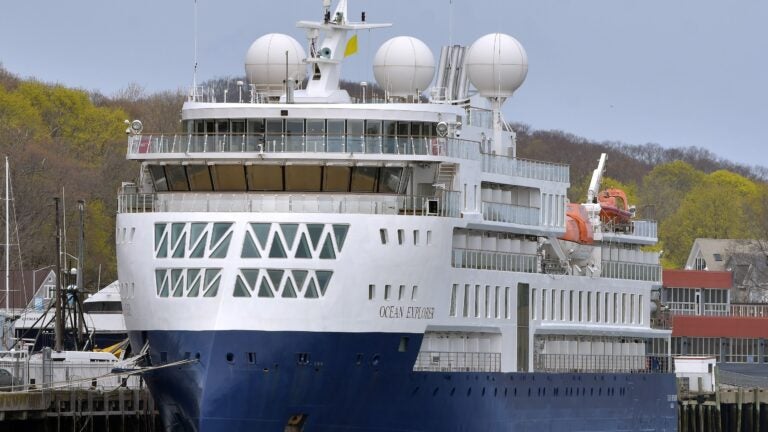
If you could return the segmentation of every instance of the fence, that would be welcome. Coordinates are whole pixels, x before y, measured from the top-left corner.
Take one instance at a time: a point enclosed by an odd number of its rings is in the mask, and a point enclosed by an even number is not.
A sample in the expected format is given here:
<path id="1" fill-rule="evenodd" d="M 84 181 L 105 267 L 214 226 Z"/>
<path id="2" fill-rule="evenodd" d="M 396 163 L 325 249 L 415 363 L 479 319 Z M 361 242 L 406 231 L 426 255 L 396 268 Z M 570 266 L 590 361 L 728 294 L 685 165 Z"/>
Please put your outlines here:
<path id="1" fill-rule="evenodd" d="M 527 207 L 508 204 L 490 202 L 482 201 L 482 211 L 484 219 L 488 221 L 511 223 L 534 226 L 539 226 L 540 208 Z"/>
<path id="2" fill-rule="evenodd" d="M 454 248 L 452 256 L 452 265 L 457 268 L 466 268 L 488 270 L 534 273 L 538 272 L 537 256 L 533 255 L 486 251 Z"/>
<path id="3" fill-rule="evenodd" d="M 671 371 L 671 365 L 670 358 L 666 356 L 626 355 L 597 355 L 575 354 L 534 354 L 534 371 L 543 372 L 568 373 L 577 372 L 605 373 L 616 372 L 647 373 L 666 373 Z"/>
<path id="4" fill-rule="evenodd" d="M 602 261 L 602 265 L 601 276 L 608 278 L 647 281 L 660 282 L 662 273 L 660 265 L 611 261 Z"/>
<path id="5" fill-rule="evenodd" d="M 423 351 L 418 354 L 414 367 L 414 371 L 447 372 L 501 372 L 501 353 L 487 352 L 451 352 Z"/>
<path id="6" fill-rule="evenodd" d="M 484 172 L 549 181 L 569 183 L 569 167 L 568 165 L 514 158 L 498 155 L 482 154 L 482 167 Z"/>

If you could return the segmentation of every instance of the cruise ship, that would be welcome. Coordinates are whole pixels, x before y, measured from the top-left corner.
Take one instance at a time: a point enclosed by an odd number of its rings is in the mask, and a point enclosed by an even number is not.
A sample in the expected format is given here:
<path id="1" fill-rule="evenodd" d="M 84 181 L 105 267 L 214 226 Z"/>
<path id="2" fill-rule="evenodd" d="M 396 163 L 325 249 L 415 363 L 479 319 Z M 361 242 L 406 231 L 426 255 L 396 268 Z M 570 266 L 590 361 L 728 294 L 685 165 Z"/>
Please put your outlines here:
<path id="1" fill-rule="evenodd" d="M 357 32 L 390 26 L 367 22 L 364 13 L 351 18 L 346 0 L 323 0 L 316 21 L 298 21 L 297 26 L 306 31 L 306 45 L 283 33 L 258 37 L 244 56 L 247 81 L 226 97 L 195 85 L 181 111 L 183 131 L 172 135 L 144 132 L 140 121 L 129 122 L 127 158 L 139 163 L 137 179 L 120 187 L 116 228 L 119 283 L 126 325 L 135 351 L 147 346 L 152 367 L 145 376 L 168 431 L 676 431 L 676 386 L 668 361 L 670 332 L 651 327 L 652 297 L 660 285 L 659 254 L 643 250 L 657 241 L 655 221 L 639 220 L 618 195 L 599 190 L 606 160 L 600 157 L 584 204 L 568 203 L 569 166 L 517 158 L 515 134 L 503 119 L 501 109 L 527 76 L 527 56 L 520 42 L 508 35 L 494 32 L 467 44 L 442 47 L 437 57 L 423 41 L 403 35 L 388 40 L 376 50 L 372 67 L 378 86 L 362 85 L 358 95 L 340 88 L 342 63 L 356 51 Z"/>

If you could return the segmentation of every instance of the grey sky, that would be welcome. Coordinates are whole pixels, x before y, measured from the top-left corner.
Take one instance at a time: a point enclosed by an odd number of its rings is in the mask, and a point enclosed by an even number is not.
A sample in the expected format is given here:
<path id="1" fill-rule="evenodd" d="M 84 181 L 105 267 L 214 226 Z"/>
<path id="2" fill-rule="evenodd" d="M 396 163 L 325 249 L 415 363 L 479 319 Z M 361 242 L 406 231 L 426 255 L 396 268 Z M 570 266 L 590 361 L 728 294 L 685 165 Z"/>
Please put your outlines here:
<path id="1" fill-rule="evenodd" d="M 486 33 L 501 31 L 516 37 L 526 48 L 530 63 L 528 79 L 504 108 L 507 120 L 527 123 L 538 129 L 558 129 L 595 140 L 615 140 L 635 144 L 654 142 L 666 147 L 701 146 L 736 162 L 768 166 L 766 127 L 768 119 L 768 2 L 762 0 L 713 1 L 709 0 L 454 0 L 451 9 L 448 0 L 350 0 L 350 14 L 357 19 L 361 10 L 367 11 L 368 22 L 393 22 L 394 28 L 360 33 L 360 53 L 348 59 L 344 72 L 345 79 L 374 81 L 370 61 L 379 45 L 390 37 L 407 34 L 424 40 L 438 57 L 440 47 L 448 42 L 468 44 Z M 99 0 L 47 1 L 27 0 L 5 2 L 0 18 L 0 61 L 6 69 L 19 75 L 112 94 L 134 81 L 150 91 L 183 88 L 191 85 L 193 58 L 193 0 L 135 0 L 122 2 Z M 214 77 L 243 75 L 243 57 L 251 42 L 262 34 L 274 32 L 288 33 L 304 44 L 304 34 L 294 26 L 298 19 L 320 19 L 321 0 L 248 1 L 244 0 L 199 0 L 199 81 Z"/>

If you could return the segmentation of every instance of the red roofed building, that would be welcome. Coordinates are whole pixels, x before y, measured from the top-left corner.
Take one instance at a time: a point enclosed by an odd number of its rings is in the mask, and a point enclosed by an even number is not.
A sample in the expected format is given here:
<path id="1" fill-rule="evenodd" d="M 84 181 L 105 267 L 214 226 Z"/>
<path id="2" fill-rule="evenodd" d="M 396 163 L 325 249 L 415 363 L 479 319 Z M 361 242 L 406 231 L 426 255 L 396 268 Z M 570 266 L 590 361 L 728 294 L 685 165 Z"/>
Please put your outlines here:
<path id="1" fill-rule="evenodd" d="M 733 277 L 731 272 L 719 271 L 687 270 L 664 270 L 662 279 L 663 283 L 662 303 L 668 306 L 671 315 L 728 315 L 730 310 L 730 291 L 733 286 Z"/>

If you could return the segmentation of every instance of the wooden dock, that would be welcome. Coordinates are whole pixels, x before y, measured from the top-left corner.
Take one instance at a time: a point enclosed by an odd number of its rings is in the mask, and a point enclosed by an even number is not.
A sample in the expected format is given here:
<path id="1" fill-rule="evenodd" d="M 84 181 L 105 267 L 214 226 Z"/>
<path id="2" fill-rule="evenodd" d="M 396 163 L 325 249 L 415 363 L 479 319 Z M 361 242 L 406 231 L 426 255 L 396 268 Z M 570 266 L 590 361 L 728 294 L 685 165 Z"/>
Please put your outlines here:
<path id="1" fill-rule="evenodd" d="M 147 387 L 136 389 L 119 387 L 112 390 L 84 389 L 55 389 L 40 391 L 0 392 L 0 432 L 9 431 L 42 432 L 84 432 L 88 431 L 101 432 L 153 432 L 161 430 L 158 413 Z"/>
<path id="2" fill-rule="evenodd" d="M 679 395 L 678 410 L 678 432 L 768 432 L 768 389 L 759 389 L 720 387 L 713 393 L 688 393 L 684 392 Z"/>

